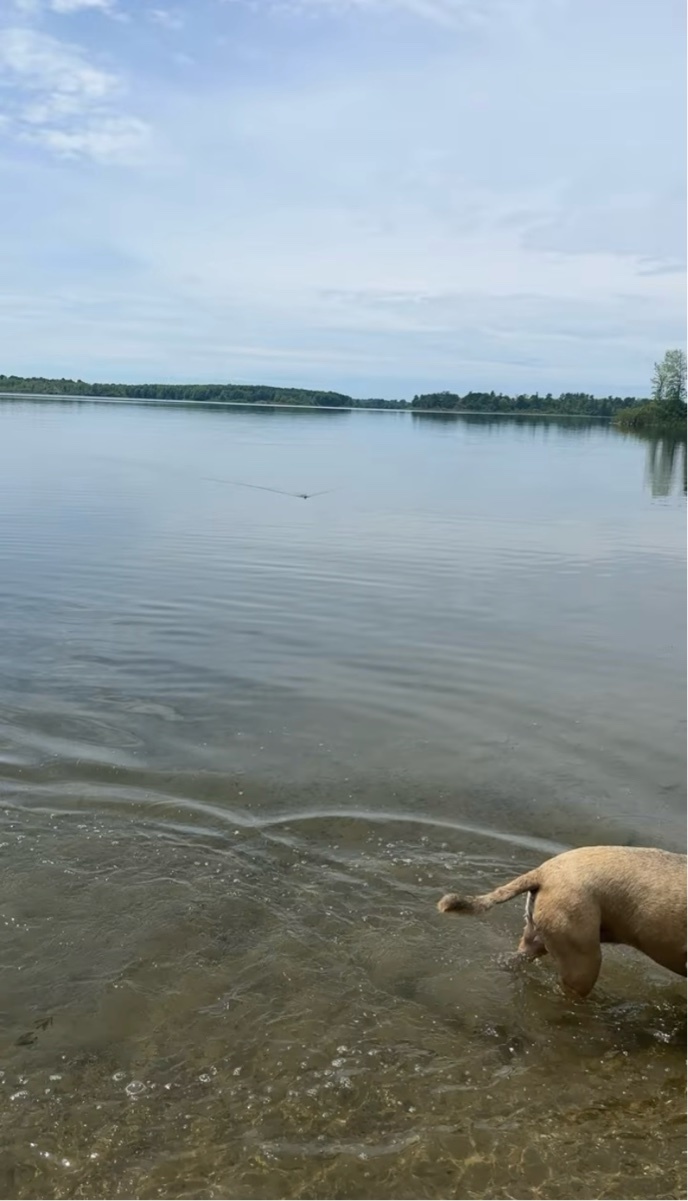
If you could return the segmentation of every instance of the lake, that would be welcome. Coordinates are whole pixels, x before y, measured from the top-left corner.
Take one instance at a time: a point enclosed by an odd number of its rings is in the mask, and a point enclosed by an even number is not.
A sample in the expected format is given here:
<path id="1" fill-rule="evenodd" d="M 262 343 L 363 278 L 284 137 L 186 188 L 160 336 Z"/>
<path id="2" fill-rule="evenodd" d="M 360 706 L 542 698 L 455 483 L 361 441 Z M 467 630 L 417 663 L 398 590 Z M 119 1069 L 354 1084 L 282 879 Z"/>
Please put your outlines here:
<path id="1" fill-rule="evenodd" d="M 19 1198 L 676 1198 L 685 1196 L 685 985 L 629 950 L 607 948 L 600 982 L 586 1005 L 564 999 L 546 960 L 518 969 L 510 958 L 523 926 L 520 900 L 478 920 L 441 917 L 434 903 L 449 888 L 484 892 L 564 848 L 588 842 L 685 848 L 685 446 L 622 435 L 603 422 L 16 400 L 0 402 L 0 713 L 3 960 L 0 1195 Z"/>

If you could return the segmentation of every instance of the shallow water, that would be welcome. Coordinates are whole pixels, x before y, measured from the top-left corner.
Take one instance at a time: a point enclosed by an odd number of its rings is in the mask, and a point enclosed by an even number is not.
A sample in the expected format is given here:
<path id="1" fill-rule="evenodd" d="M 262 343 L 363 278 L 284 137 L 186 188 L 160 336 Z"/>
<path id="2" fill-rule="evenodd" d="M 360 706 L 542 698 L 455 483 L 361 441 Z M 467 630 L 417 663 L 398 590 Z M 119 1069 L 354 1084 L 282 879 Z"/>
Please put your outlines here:
<path id="1" fill-rule="evenodd" d="M 669 1198 L 685 1196 L 685 985 L 630 952 L 608 948 L 600 982 L 588 1005 L 563 1000 L 545 961 L 518 970 L 509 959 L 522 923 L 520 902 L 475 921 L 441 918 L 433 903 L 449 886 L 482 891 L 567 846 L 593 841 L 684 847 L 684 449 L 622 436 L 601 423 L 416 418 L 407 415 L 8 402 L 0 405 L 0 742 L 2 761 L 0 916 L 4 929 L 0 1195 L 8 1197 L 408 1198 Z M 260 489 L 327 493 L 307 500 Z"/>

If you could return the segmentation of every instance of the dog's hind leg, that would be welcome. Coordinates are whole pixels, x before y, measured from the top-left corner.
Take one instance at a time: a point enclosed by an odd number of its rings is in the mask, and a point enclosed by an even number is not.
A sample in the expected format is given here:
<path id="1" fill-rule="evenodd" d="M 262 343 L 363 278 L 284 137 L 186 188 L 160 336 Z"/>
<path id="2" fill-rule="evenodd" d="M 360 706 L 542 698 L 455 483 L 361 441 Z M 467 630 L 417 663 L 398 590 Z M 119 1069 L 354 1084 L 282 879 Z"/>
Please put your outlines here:
<path id="1" fill-rule="evenodd" d="M 553 889 L 542 888 L 537 894 L 530 914 L 537 938 L 543 943 L 555 962 L 564 990 L 584 999 L 591 992 L 596 982 L 601 968 L 600 915 L 599 906 L 584 895 L 569 892 L 565 897 Z M 528 920 L 529 910 L 527 905 L 525 914 Z"/>
<path id="2" fill-rule="evenodd" d="M 593 940 L 586 946 L 577 938 L 572 940 L 566 933 L 559 933 L 553 936 L 549 933 L 546 937 L 546 946 L 557 966 L 562 984 L 567 991 L 572 992 L 581 999 L 586 998 L 592 990 L 597 980 L 601 966 L 601 950 L 599 941 Z"/>

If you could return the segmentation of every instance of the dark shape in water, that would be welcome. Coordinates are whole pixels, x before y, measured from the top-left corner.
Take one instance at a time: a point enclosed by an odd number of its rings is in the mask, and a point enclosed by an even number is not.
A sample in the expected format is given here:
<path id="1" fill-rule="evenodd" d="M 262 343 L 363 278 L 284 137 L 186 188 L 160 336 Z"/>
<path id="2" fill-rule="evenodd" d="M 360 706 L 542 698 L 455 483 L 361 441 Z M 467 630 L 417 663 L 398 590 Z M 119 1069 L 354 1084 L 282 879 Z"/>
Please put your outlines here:
<path id="1" fill-rule="evenodd" d="M 15 1041 L 15 1046 L 30 1046 L 36 1043 L 38 1036 L 37 1031 L 44 1031 L 53 1024 L 53 1015 L 35 1021 L 33 1030 L 25 1032 L 18 1037 Z"/>
<path id="2" fill-rule="evenodd" d="M 208 482 L 223 483 L 232 486 L 261 490 L 302 499 L 307 499 L 318 496 L 327 494 L 332 491 L 331 489 L 319 491 L 312 493 L 298 493 L 286 490 L 275 488 L 269 486 L 259 485 L 217 477 L 200 477 Z"/>

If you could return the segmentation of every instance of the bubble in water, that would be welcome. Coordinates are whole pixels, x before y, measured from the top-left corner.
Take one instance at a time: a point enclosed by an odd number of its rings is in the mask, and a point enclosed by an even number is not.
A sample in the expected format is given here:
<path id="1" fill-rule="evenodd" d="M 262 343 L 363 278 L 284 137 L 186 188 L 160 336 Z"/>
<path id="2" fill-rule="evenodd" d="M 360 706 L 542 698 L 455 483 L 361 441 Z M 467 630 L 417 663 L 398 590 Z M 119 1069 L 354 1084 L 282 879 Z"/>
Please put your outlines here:
<path id="1" fill-rule="evenodd" d="M 125 1087 L 125 1092 L 131 1097 L 135 1097 L 140 1095 L 144 1092 L 146 1088 L 145 1084 L 139 1080 L 133 1080 Z"/>
<path id="2" fill-rule="evenodd" d="M 119 1082 L 125 1078 L 125 1072 L 120 1070 L 119 1070 L 112 1074 L 112 1081 Z"/>

